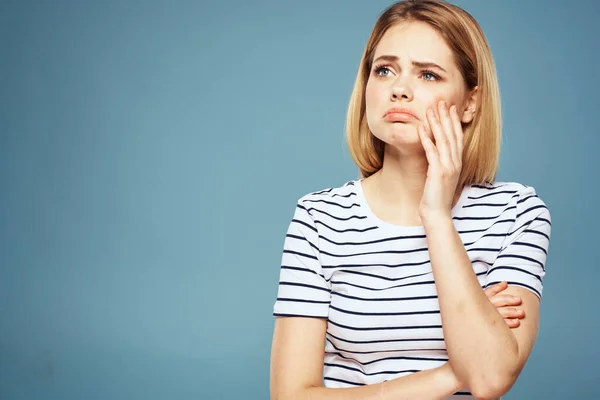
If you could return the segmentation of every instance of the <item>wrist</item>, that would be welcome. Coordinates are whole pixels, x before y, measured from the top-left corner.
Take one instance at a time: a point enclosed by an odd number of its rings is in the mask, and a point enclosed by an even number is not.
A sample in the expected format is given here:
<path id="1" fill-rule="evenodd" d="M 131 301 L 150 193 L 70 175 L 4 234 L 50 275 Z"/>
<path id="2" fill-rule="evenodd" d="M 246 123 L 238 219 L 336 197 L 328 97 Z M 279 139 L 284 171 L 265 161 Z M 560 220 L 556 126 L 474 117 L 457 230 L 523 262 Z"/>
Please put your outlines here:
<path id="1" fill-rule="evenodd" d="M 429 211 L 420 213 L 420 216 L 422 223 L 425 227 L 425 228 L 437 226 L 449 223 L 452 223 L 452 216 L 450 211 Z"/>

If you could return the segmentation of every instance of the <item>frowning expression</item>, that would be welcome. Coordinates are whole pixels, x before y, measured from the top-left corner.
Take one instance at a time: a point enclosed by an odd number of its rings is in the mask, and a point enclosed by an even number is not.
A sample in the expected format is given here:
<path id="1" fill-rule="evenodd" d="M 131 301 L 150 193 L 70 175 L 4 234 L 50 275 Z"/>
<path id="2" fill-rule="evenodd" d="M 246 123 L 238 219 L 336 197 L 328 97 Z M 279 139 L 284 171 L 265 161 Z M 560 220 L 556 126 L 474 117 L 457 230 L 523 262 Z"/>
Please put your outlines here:
<path id="1" fill-rule="evenodd" d="M 383 142 L 397 147 L 409 145 L 421 146 L 417 131 L 418 124 L 427 124 L 426 112 L 429 107 L 436 108 L 439 100 L 445 100 L 448 105 L 456 105 L 460 117 L 466 105 L 466 98 L 469 94 L 462 76 L 455 62 L 454 55 L 442 36 L 427 23 L 411 21 L 400 23 L 388 29 L 377 46 L 374 55 L 365 94 L 367 122 L 371 132 Z M 463 122 L 470 122 L 469 116 L 463 116 Z"/>

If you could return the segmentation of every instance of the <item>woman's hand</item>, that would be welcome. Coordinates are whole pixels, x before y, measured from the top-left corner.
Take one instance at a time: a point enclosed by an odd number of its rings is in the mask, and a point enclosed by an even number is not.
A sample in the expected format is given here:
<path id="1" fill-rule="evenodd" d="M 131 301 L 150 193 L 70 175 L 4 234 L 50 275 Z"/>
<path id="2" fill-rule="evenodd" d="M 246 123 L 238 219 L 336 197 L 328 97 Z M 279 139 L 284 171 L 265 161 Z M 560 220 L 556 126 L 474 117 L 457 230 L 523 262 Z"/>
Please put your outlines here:
<path id="1" fill-rule="evenodd" d="M 423 194 L 419 208 L 419 214 L 424 221 L 436 216 L 450 217 L 459 176 L 462 169 L 463 137 L 462 126 L 454 104 L 449 109 L 444 101 L 439 101 L 438 106 L 438 115 L 430 107 L 427 111 L 428 126 L 420 124 L 418 131 L 420 139 L 425 151 L 429 166 Z M 435 145 L 428 133 L 430 130 L 433 134 Z"/>
<path id="2" fill-rule="evenodd" d="M 508 287 L 507 281 L 504 281 L 490 286 L 484 290 L 484 292 L 490 301 L 504 319 L 509 328 L 517 328 L 520 324 L 520 319 L 525 318 L 525 311 L 520 307 L 515 307 L 521 304 L 522 299 L 517 296 L 499 294 Z"/>

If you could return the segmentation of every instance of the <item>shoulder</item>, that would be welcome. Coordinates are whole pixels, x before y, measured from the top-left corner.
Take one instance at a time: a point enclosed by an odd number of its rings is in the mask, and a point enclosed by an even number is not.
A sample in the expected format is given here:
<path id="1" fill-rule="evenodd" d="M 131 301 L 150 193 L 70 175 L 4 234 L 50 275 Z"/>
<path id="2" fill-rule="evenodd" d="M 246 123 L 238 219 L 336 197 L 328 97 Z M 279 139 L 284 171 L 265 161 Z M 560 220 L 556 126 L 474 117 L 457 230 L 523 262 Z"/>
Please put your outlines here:
<path id="1" fill-rule="evenodd" d="M 504 206 L 504 212 L 513 211 L 515 219 L 525 217 L 529 219 L 545 214 L 547 219 L 550 219 L 550 213 L 547 205 L 538 194 L 534 187 L 523 183 L 511 181 L 497 181 L 483 185 L 470 185 L 468 200 L 473 203 L 479 202 L 483 202 L 490 205 Z"/>
<path id="2" fill-rule="evenodd" d="M 297 202 L 299 207 L 303 208 L 310 212 L 311 209 L 316 209 L 320 210 L 333 207 L 344 208 L 350 207 L 356 203 L 356 181 L 350 180 L 343 183 L 337 186 L 328 187 L 306 193 L 299 198 Z"/>

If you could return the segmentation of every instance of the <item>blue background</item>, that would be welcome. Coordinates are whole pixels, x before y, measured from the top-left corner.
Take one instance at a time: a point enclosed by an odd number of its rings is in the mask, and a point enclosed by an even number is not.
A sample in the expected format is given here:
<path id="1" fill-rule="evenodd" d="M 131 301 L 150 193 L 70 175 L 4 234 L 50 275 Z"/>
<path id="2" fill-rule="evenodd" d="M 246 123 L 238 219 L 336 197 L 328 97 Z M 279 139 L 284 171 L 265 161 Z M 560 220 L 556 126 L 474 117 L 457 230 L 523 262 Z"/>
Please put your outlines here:
<path id="1" fill-rule="evenodd" d="M 298 198 L 306 193 L 342 184 L 359 176 L 344 143 L 345 112 L 363 48 L 378 16 L 390 1 L 203 1 L 11 1 L 0 5 L 0 398 L 4 400 L 39 399 L 268 399 L 273 316 L 283 241 Z M 594 250 L 600 241 L 598 212 L 599 132 L 599 6 L 597 2 L 503 1 L 455 1 L 475 16 L 487 34 L 498 68 L 504 115 L 504 137 L 499 180 L 513 180 L 535 187 L 552 212 L 553 227 L 538 342 L 521 376 L 506 399 L 590 399 L 600 397 L 597 293 L 600 264 Z"/>

